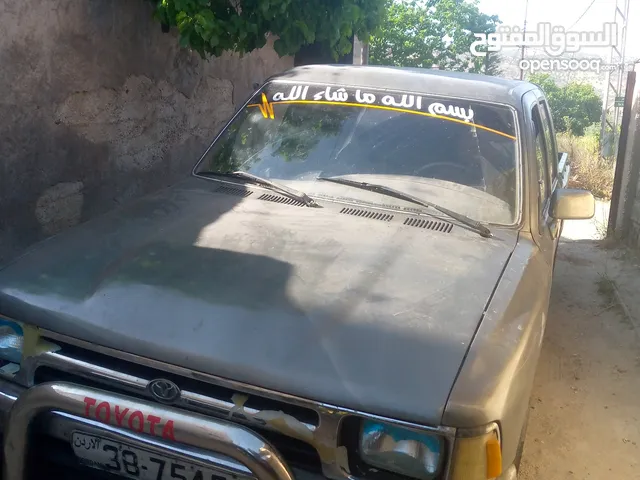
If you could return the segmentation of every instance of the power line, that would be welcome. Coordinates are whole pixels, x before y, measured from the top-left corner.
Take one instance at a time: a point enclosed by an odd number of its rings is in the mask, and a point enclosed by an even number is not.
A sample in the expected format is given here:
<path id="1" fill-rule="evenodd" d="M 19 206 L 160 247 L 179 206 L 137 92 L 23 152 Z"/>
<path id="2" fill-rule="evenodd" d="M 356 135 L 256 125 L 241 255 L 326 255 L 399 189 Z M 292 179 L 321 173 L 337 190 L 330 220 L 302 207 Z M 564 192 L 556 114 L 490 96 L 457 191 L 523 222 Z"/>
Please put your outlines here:
<path id="1" fill-rule="evenodd" d="M 527 28 L 527 20 L 528 14 L 529 0 L 524 0 L 526 1 L 525 6 L 525 16 L 524 21 L 523 36 L 526 32 Z M 521 64 L 524 59 L 525 57 L 525 44 L 523 43 L 521 50 Z M 521 67 L 520 72 L 520 80 L 524 80 L 524 71 Z"/>
<path id="2" fill-rule="evenodd" d="M 622 33 L 617 45 L 610 46 L 610 57 L 609 64 L 618 66 L 615 75 L 615 80 L 613 80 L 614 74 L 611 70 L 607 70 L 603 99 L 601 120 L 600 151 L 601 156 L 615 155 L 617 149 L 619 120 L 623 109 L 617 105 L 616 99 L 623 94 L 626 53 L 626 46 L 629 12 L 631 0 L 615 0 L 614 22 L 618 25 L 622 24 Z M 610 151 L 604 148 L 605 146 L 610 147 Z"/>
<path id="3" fill-rule="evenodd" d="M 592 1 L 586 9 L 574 23 L 569 27 L 569 31 L 570 30 L 582 19 L 595 3 L 596 0 L 592 0 Z"/>

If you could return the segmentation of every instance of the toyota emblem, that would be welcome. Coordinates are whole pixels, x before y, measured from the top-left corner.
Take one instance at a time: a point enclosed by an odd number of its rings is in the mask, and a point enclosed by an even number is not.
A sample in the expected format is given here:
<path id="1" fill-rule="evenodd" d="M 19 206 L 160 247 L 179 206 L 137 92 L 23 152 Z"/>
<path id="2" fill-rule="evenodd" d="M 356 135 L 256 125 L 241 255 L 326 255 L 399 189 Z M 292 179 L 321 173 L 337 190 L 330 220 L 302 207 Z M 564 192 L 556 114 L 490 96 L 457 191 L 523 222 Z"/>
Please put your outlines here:
<path id="1" fill-rule="evenodd" d="M 152 396 L 159 402 L 167 404 L 171 404 L 178 400 L 181 394 L 181 392 L 178 386 L 170 380 L 162 379 L 154 379 L 149 384 L 149 389 Z"/>

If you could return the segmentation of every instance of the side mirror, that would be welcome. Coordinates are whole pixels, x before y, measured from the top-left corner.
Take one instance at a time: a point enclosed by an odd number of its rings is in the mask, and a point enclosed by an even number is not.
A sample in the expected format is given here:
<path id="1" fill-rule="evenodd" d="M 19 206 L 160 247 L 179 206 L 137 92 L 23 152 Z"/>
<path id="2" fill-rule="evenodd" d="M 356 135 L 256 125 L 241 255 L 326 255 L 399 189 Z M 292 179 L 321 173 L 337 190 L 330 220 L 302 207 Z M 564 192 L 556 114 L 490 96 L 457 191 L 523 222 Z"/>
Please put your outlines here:
<path id="1" fill-rule="evenodd" d="M 562 220 L 570 220 L 589 219 L 593 217 L 595 213 L 595 201 L 593 196 L 590 191 L 584 190 L 557 188 L 552 195 L 550 207 L 550 216 L 555 219 Z"/>

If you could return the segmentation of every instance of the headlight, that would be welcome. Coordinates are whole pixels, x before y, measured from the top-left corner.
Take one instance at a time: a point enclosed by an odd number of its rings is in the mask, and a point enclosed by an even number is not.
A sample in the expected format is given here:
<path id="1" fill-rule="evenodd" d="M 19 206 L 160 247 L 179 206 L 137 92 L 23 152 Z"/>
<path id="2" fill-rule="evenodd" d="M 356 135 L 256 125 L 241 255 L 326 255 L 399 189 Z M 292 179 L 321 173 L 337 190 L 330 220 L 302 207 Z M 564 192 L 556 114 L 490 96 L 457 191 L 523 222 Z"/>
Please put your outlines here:
<path id="1" fill-rule="evenodd" d="M 360 454 L 363 461 L 372 466 L 388 471 L 422 480 L 432 480 L 440 469 L 443 447 L 443 442 L 438 436 L 372 421 L 366 419 L 363 423 L 360 441 Z"/>
<path id="2" fill-rule="evenodd" d="M 16 322 L 10 321 L 0 317 L 0 365 L 4 366 L 8 361 L 19 365 L 21 361 L 24 341 L 24 334 L 22 326 Z"/>

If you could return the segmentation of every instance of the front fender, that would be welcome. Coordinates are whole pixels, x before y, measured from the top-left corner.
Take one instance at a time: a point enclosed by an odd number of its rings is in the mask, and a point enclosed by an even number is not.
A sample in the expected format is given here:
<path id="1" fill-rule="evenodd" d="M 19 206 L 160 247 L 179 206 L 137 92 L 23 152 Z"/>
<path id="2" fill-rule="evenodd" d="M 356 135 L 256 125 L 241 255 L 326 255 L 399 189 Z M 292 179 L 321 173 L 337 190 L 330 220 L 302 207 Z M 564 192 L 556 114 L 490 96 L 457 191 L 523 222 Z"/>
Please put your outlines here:
<path id="1" fill-rule="evenodd" d="M 523 426 L 527 416 L 529 400 L 544 333 L 548 308 L 551 282 L 551 270 L 537 246 L 526 235 L 522 234 L 499 282 L 449 396 L 443 417 L 443 425 L 461 428 L 470 428 L 496 421 L 501 427 L 503 468 L 507 468 L 514 461 Z"/>

